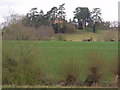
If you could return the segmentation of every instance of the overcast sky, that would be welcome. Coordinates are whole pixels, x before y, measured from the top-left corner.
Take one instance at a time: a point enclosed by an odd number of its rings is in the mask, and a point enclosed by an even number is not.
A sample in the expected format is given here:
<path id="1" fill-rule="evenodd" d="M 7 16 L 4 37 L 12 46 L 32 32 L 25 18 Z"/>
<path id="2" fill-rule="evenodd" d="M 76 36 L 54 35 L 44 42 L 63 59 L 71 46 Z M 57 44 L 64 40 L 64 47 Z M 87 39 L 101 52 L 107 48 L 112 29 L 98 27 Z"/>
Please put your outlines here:
<path id="1" fill-rule="evenodd" d="M 15 12 L 15 13 L 24 14 L 24 15 L 28 12 L 29 12 L 30 9 L 36 7 L 37 7 L 39 11 L 40 10 L 42 9 L 45 13 L 51 9 L 51 8 L 55 6 L 57 7 L 62 4 L 65 3 L 65 4 L 67 19 L 68 21 L 71 18 L 72 19 L 74 15 L 73 12 L 74 11 L 76 7 L 88 7 L 91 11 L 94 8 L 101 8 L 102 10 L 102 16 L 105 21 L 117 21 L 118 19 L 118 4 L 119 0 L 0 0 L 0 22 L 3 22 L 4 21 L 4 17 L 8 16 L 11 11 L 11 10 Z"/>

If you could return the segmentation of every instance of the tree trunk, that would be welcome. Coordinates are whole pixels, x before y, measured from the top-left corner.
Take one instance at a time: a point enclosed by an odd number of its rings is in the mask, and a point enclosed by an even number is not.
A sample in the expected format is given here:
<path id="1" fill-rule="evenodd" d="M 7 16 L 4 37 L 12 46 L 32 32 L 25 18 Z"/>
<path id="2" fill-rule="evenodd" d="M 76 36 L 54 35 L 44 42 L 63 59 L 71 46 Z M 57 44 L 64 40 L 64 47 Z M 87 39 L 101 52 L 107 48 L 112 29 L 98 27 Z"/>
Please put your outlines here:
<path id="1" fill-rule="evenodd" d="M 82 21 L 79 19 L 78 22 L 78 27 L 79 29 L 83 29 Z"/>
<path id="2" fill-rule="evenodd" d="M 93 32 L 96 33 L 96 21 L 93 25 Z"/>
<path id="3" fill-rule="evenodd" d="M 83 31 L 84 29 L 85 31 L 86 25 L 86 23 L 84 19 L 82 22 Z"/>

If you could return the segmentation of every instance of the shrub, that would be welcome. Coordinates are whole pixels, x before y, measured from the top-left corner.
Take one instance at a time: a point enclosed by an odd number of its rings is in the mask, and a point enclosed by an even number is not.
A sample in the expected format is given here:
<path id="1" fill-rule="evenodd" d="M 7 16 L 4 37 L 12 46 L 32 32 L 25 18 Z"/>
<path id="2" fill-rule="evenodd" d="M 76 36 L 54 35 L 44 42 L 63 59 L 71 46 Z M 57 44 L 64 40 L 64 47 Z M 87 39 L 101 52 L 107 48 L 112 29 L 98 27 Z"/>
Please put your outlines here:
<path id="1" fill-rule="evenodd" d="M 114 57 L 116 58 L 112 58 L 111 62 L 109 66 L 113 68 L 110 68 L 111 72 L 115 75 L 118 75 L 118 57 Z"/>
<path id="2" fill-rule="evenodd" d="M 3 31 L 4 32 L 3 35 L 3 40 L 37 40 L 48 39 L 48 40 L 53 36 L 54 32 L 53 28 L 51 27 L 53 26 L 46 26 L 48 25 L 44 26 L 41 26 L 38 28 L 24 26 L 23 24 L 19 23 L 12 25 L 9 27 L 4 28 Z"/>
<path id="3" fill-rule="evenodd" d="M 75 33 L 76 31 L 76 30 L 75 26 L 71 24 L 67 24 L 66 27 L 65 33 Z"/>
<path id="4" fill-rule="evenodd" d="M 3 85 L 31 85 L 40 84 L 42 80 L 43 77 L 45 77 L 45 75 L 41 68 L 36 66 L 35 67 L 34 60 L 36 60 L 36 55 L 40 52 L 35 52 L 37 51 L 32 48 L 32 50 L 29 46 L 28 48 L 29 45 L 20 45 L 20 46 L 16 48 L 11 47 L 7 48 L 3 46 L 3 63 L 2 61 L 3 67 L 3 71 L 2 69 L 3 73 L 2 72 L 3 76 L 3 81 Z"/>
<path id="5" fill-rule="evenodd" d="M 66 41 L 65 36 L 66 35 L 61 34 L 57 34 L 54 36 L 54 40 L 59 41 Z"/>
<path id="6" fill-rule="evenodd" d="M 119 72 L 120 68 L 118 64 L 118 56 L 114 57 L 116 58 L 112 58 L 111 63 L 109 65 L 109 69 L 111 73 L 112 71 L 113 75 L 113 80 L 111 84 L 113 86 L 118 86 L 118 79 L 119 81 L 118 75 L 120 71 Z"/>
<path id="7" fill-rule="evenodd" d="M 102 78 L 104 74 L 104 72 L 105 66 L 104 68 L 105 65 L 104 58 L 102 54 L 97 52 L 90 52 L 92 53 L 88 54 L 87 59 L 86 65 L 87 64 L 86 66 L 88 67 L 88 76 L 85 81 L 85 84 L 89 86 L 91 86 L 91 85 L 99 83 L 99 82 Z"/>
<path id="8" fill-rule="evenodd" d="M 62 83 L 64 83 L 61 85 L 68 85 L 66 86 L 75 85 L 77 83 L 78 83 L 80 75 L 80 67 L 78 62 L 73 59 L 75 58 L 71 57 L 67 57 L 65 61 L 64 59 L 63 65 L 62 63 L 61 68 L 59 71 L 59 74 L 62 75 L 63 79 L 64 79 Z"/>
<path id="9" fill-rule="evenodd" d="M 66 41 L 65 38 L 65 36 L 60 34 L 58 35 L 56 35 L 56 40 L 59 41 Z"/>

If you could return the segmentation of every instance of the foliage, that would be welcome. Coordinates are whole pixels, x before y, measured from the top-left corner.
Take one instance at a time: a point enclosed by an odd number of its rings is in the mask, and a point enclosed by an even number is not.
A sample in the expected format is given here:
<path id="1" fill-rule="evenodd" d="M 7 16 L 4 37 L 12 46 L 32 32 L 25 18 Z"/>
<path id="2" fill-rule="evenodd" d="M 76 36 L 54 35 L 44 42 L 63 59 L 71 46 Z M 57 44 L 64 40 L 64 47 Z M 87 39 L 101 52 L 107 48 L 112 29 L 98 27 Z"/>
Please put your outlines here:
<path id="1" fill-rule="evenodd" d="M 91 18 L 93 25 L 93 32 L 95 33 L 97 28 L 102 21 L 101 15 L 102 13 L 101 14 L 101 9 L 99 8 L 94 8 L 92 12 L 92 17 Z"/>
<path id="2" fill-rule="evenodd" d="M 23 20 L 24 21 L 22 21 L 24 25 L 32 27 L 39 28 L 41 26 L 45 26 L 43 25 L 48 26 L 46 25 L 51 26 L 49 25 L 53 24 L 53 28 L 55 31 L 55 33 L 59 33 L 59 29 L 60 31 L 60 33 L 64 33 L 65 30 L 64 25 L 64 23 L 62 29 L 61 26 L 59 23 L 55 24 L 52 22 L 57 19 L 61 20 L 65 20 L 65 13 L 64 9 L 65 11 L 64 4 L 63 4 L 59 6 L 59 8 L 55 7 L 51 8 L 51 10 L 46 13 L 48 14 L 43 14 L 45 13 L 41 10 L 42 11 L 38 12 L 37 8 L 32 8 L 28 14 L 27 12 L 27 14 Z"/>
<path id="3" fill-rule="evenodd" d="M 79 30 L 80 29 L 85 29 L 86 25 L 86 22 L 87 24 L 90 20 L 90 12 L 88 8 L 86 7 L 77 7 L 74 12 L 75 14 L 74 18 L 77 19 L 78 19 Z"/>
<path id="4" fill-rule="evenodd" d="M 101 14 L 101 9 L 99 8 L 94 8 L 92 12 L 92 19 L 94 23 L 97 22 L 101 22 L 102 20 L 101 16 L 102 12 Z"/>
<path id="5" fill-rule="evenodd" d="M 45 15 L 47 19 L 49 19 L 51 21 L 55 20 L 56 18 L 57 20 L 58 14 L 57 16 L 58 10 L 58 8 L 56 7 L 52 7 L 54 8 L 50 8 L 52 9 L 46 13 L 48 14 Z"/>
<path id="6" fill-rule="evenodd" d="M 52 24 L 53 27 L 55 31 L 55 33 L 65 33 L 66 27 L 67 20 L 66 22 L 65 17 L 66 16 L 65 13 L 64 9 L 65 11 L 64 5 L 66 4 L 62 4 L 61 6 L 60 4 L 58 10 L 57 7 L 53 7 L 51 10 L 51 16 L 52 18 L 51 19 L 53 23 Z M 55 20 L 58 20 L 58 22 L 54 23 Z"/>
<path id="7" fill-rule="evenodd" d="M 57 23 L 52 25 L 55 33 L 59 33 L 60 29 L 60 25 Z"/>
<path id="8" fill-rule="evenodd" d="M 38 13 L 37 8 L 32 8 L 29 13 L 28 12 L 26 16 L 23 20 L 23 24 L 27 26 L 29 26 L 37 28 L 43 25 L 48 25 L 49 27 L 50 23 L 49 20 L 45 17 L 44 12 L 42 10 L 39 12 Z"/>
<path id="9" fill-rule="evenodd" d="M 92 12 L 90 12 L 89 8 L 85 7 L 77 7 L 74 12 L 75 14 L 74 15 L 74 19 L 77 19 L 78 21 L 78 28 L 80 29 L 84 29 L 85 31 L 86 27 L 92 28 L 94 33 L 95 33 L 97 28 L 98 29 L 105 27 L 104 28 L 108 27 L 106 28 L 110 27 L 106 25 L 109 25 L 107 23 L 103 24 L 102 23 L 101 13 L 102 15 L 101 10 L 100 8 L 94 8 Z"/>
<path id="10" fill-rule="evenodd" d="M 54 21 L 56 19 L 65 20 L 65 15 L 66 17 L 65 12 L 66 14 L 65 9 L 64 7 L 65 3 L 61 5 L 60 4 L 58 8 L 56 7 L 51 8 L 51 10 L 46 13 L 48 14 L 44 15 L 51 21 Z"/>
<path id="11" fill-rule="evenodd" d="M 65 11 L 64 5 L 66 4 L 64 3 L 61 5 L 59 5 L 58 12 L 58 18 L 61 19 L 65 20 L 65 15 L 66 17 L 65 13 L 64 9 Z"/>
<path id="12" fill-rule="evenodd" d="M 52 24 L 53 28 L 55 31 L 55 33 L 65 33 L 65 32 L 67 29 L 67 21 L 58 19 L 58 21 L 61 21 L 57 23 L 54 23 Z"/>

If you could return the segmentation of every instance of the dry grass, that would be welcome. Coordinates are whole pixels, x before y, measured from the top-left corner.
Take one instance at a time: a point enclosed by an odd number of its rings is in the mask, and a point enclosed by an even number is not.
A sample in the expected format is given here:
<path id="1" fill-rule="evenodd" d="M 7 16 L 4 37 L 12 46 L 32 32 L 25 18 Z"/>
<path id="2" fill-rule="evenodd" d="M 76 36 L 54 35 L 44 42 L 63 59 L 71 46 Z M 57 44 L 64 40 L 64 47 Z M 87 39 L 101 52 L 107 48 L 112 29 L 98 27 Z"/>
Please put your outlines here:
<path id="1" fill-rule="evenodd" d="M 81 70 L 80 69 L 79 62 L 73 59 L 73 57 L 67 57 L 65 61 L 63 63 L 60 70 L 59 71 L 60 75 L 62 75 L 63 79 L 62 85 L 69 86 L 73 85 L 73 86 L 79 81 L 80 73 Z"/>
<path id="2" fill-rule="evenodd" d="M 111 40 L 115 41 L 118 41 L 118 31 L 116 30 L 101 30 L 95 33 L 85 31 L 81 31 L 77 33 L 70 34 L 66 34 L 64 35 L 66 40 L 69 41 L 81 41 L 85 39 L 89 39 L 91 36 L 93 39 L 93 41 L 113 41 Z"/>
<path id="3" fill-rule="evenodd" d="M 110 64 L 109 65 L 109 69 L 111 73 L 112 71 L 113 75 L 113 79 L 111 83 L 110 82 L 111 86 L 118 86 L 118 75 L 120 72 L 119 71 L 120 67 L 118 67 L 118 56 L 117 56 L 113 58 L 112 59 Z"/>
<path id="4" fill-rule="evenodd" d="M 90 32 L 86 32 L 84 33 L 72 34 L 66 34 L 66 40 L 68 41 L 72 40 L 73 41 L 81 41 L 85 39 L 87 39 L 91 37 L 94 38 L 92 39 L 96 41 L 97 35 L 97 34 Z"/>
<path id="5" fill-rule="evenodd" d="M 103 56 L 103 54 L 93 51 L 91 52 L 90 52 L 86 58 L 87 60 L 86 64 L 88 71 L 88 76 L 85 81 L 85 84 L 89 86 L 90 86 L 94 84 L 98 84 L 101 79 L 103 78 L 104 74 L 105 64 L 104 60 L 105 60 Z"/>
<path id="6" fill-rule="evenodd" d="M 103 32 L 98 36 L 98 41 L 118 41 L 118 31 L 116 30 L 107 30 Z"/>
<path id="7" fill-rule="evenodd" d="M 77 90 L 82 89 L 80 90 L 84 89 L 82 88 L 92 90 L 98 88 L 102 90 L 110 89 L 111 90 L 116 90 L 118 89 L 114 87 L 110 87 L 100 86 L 95 87 L 81 86 L 49 86 L 35 85 L 34 86 L 30 85 L 32 86 L 28 85 L 17 86 L 15 85 L 2 85 L 2 88 L 22 88 L 20 89 L 25 88 L 29 88 L 27 89 L 32 88 L 42 88 L 40 89 L 45 88 L 46 89 L 55 88 L 57 90 L 58 87 L 58 89 L 61 88 L 64 90 L 69 89 L 70 90 L 71 89 L 72 90 L 78 88 Z"/>

